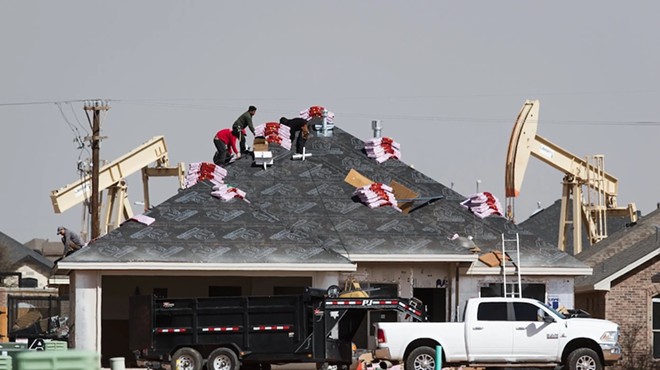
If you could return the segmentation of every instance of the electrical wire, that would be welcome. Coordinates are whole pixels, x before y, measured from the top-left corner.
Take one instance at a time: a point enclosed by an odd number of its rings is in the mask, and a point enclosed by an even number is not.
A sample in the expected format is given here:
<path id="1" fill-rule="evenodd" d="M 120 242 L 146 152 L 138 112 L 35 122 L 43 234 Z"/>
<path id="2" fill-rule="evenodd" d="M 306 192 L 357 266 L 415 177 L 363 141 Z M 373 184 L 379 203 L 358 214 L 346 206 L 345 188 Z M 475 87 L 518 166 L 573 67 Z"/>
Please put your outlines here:
<path id="1" fill-rule="evenodd" d="M 200 102 L 229 101 L 249 100 L 278 101 L 303 100 L 304 99 L 252 98 L 225 98 L 221 99 L 109 99 L 105 101 L 142 106 L 158 106 L 170 108 L 222 111 L 237 111 L 246 107 L 236 105 L 200 104 Z M 351 112 L 343 112 L 341 117 L 351 119 L 370 119 L 374 117 L 387 120 L 422 121 L 441 123 L 494 124 L 500 124 L 511 125 L 512 117 L 502 118 L 474 117 L 452 117 L 428 115 L 391 114 L 380 112 L 361 112 L 357 113 Z M 654 127 L 660 127 L 660 121 L 647 120 L 606 121 L 584 120 L 545 120 L 544 125 L 600 126 Z M 474 94 L 461 96 L 456 95 L 380 97 L 348 97 L 332 98 L 336 100 L 349 99 L 372 99 L 389 100 L 393 99 L 458 98 L 466 98 L 500 96 L 506 96 L 501 94 Z M 85 102 L 85 100 L 64 100 L 60 101 L 42 101 L 7 103 L 0 103 L 0 107 L 5 106 L 40 105 L 47 104 L 70 104 L 76 102 Z M 546 93 L 542 95 L 596 95 L 617 94 L 617 92 L 608 93 L 604 92 L 577 92 L 573 93 Z M 289 107 L 272 107 L 268 110 L 261 110 L 270 113 L 279 113 L 292 109 Z M 632 94 L 643 93 L 647 94 L 658 92 L 630 91 L 619 93 Z M 86 115 L 91 129 L 92 125 L 89 115 Z M 103 119 L 107 118 L 107 110 Z"/>
<path id="2" fill-rule="evenodd" d="M 78 117 L 78 116 L 73 108 L 73 104 L 71 102 L 67 102 L 67 103 L 69 106 L 73 115 L 74 116 L 79 127 L 83 129 L 85 131 L 86 135 L 90 136 L 90 132 L 86 129 Z"/>

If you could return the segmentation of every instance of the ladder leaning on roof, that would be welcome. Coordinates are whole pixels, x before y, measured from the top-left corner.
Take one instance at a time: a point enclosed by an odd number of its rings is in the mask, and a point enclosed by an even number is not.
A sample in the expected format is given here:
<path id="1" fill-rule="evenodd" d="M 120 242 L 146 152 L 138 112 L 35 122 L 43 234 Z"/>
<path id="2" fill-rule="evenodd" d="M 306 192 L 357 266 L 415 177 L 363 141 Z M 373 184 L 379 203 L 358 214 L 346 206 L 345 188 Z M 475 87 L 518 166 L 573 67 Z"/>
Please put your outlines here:
<path id="1" fill-rule="evenodd" d="M 501 263 L 503 279 L 503 289 L 504 297 L 516 297 L 516 289 L 512 286 L 510 292 L 507 281 L 507 267 L 509 267 L 509 262 L 515 269 L 516 280 L 511 283 L 517 285 L 518 297 L 522 298 L 522 289 L 520 265 L 520 259 L 519 236 L 517 232 L 515 239 L 505 239 L 504 234 L 501 234 L 502 242 L 502 256 Z M 515 252 L 512 248 L 507 248 L 507 243 L 512 243 L 515 242 Z"/>

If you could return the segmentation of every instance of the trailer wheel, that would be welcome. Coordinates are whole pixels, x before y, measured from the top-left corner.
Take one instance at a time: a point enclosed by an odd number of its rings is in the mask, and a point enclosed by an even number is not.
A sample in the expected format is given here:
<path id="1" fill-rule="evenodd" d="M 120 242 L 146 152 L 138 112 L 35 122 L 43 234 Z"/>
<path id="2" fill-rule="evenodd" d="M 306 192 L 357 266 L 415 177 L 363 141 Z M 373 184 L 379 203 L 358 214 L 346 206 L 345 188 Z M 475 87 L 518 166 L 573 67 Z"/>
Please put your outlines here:
<path id="1" fill-rule="evenodd" d="M 578 348 L 573 351 L 568 355 L 566 368 L 569 370 L 603 370 L 603 367 L 600 361 L 598 354 L 593 350 L 589 348 Z"/>
<path id="2" fill-rule="evenodd" d="M 207 360 L 207 366 L 208 370 L 239 370 L 240 366 L 237 356 L 233 351 L 227 348 L 218 348 L 212 351 Z"/>
<path id="3" fill-rule="evenodd" d="M 436 352 L 433 348 L 425 346 L 421 346 L 413 350 L 408 356 L 405 363 L 405 370 L 435 370 L 435 358 Z"/>
<path id="4" fill-rule="evenodd" d="M 200 353 L 194 349 L 188 347 L 184 347 L 177 350 L 172 357 L 171 362 L 171 370 L 202 370 L 203 359 Z"/>

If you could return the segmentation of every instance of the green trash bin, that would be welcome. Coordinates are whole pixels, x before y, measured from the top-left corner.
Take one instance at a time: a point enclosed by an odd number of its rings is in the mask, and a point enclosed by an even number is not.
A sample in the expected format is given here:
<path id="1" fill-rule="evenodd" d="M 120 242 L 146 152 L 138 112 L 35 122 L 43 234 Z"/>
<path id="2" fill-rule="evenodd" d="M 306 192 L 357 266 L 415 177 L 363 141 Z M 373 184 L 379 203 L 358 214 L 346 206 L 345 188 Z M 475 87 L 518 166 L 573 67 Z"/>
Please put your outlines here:
<path id="1" fill-rule="evenodd" d="M 7 355 L 1 355 L 0 353 L 0 370 L 12 370 L 12 357 L 11 357 Z"/>
<path id="2" fill-rule="evenodd" d="M 19 370 L 101 370 L 100 357 L 97 352 L 80 350 L 68 350 L 66 351 L 31 351 L 18 353 L 15 358 L 14 363 L 14 369 Z"/>
<path id="3" fill-rule="evenodd" d="M 47 351 L 56 351 L 67 350 L 68 348 L 68 344 L 66 341 L 56 340 L 45 340 L 44 343 L 45 347 L 44 350 Z"/>
<path id="4" fill-rule="evenodd" d="M 27 343 L 9 342 L 4 343 L 0 343 L 0 355 L 9 357 L 10 362 L 10 366 L 12 361 L 18 353 L 20 353 L 28 351 L 27 347 Z"/>

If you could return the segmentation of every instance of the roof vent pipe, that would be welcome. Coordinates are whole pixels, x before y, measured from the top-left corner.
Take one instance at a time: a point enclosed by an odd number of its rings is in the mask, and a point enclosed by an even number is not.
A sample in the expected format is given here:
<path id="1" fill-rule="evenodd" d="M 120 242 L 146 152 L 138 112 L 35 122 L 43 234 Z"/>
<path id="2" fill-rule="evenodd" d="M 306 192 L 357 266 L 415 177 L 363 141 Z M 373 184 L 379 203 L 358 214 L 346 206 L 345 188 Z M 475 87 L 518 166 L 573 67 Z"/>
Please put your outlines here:
<path id="1" fill-rule="evenodd" d="M 323 136 L 327 136 L 328 127 L 327 124 L 327 117 L 328 113 L 327 109 L 324 108 L 322 112 L 322 128 Z"/>
<path id="2" fill-rule="evenodd" d="M 373 133 L 373 137 L 376 138 L 380 138 L 382 129 L 381 120 L 372 120 L 371 124 L 372 124 Z"/>

